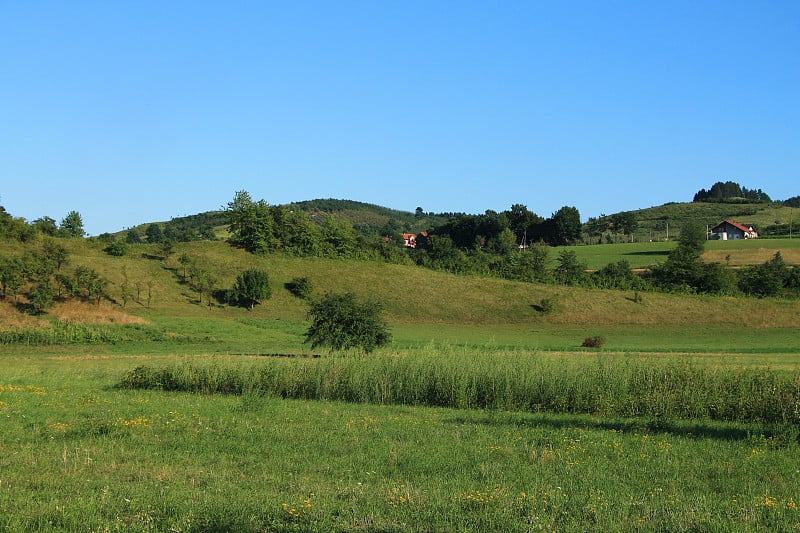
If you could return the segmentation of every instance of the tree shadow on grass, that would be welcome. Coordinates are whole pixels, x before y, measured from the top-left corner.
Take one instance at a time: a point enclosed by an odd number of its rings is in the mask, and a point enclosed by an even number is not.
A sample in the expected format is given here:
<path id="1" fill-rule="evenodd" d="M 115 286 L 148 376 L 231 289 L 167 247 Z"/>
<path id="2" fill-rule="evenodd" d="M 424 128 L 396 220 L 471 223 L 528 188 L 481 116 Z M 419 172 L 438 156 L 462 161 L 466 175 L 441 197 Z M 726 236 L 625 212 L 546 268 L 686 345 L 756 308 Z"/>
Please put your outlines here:
<path id="1" fill-rule="evenodd" d="M 552 429 L 580 429 L 613 431 L 629 433 L 662 433 L 697 439 L 714 439 L 728 441 L 742 441 L 750 439 L 755 433 L 769 437 L 776 433 L 781 433 L 777 427 L 774 431 L 756 424 L 742 424 L 738 428 L 723 422 L 706 421 L 692 421 L 653 419 L 599 419 L 590 415 L 524 414 L 507 416 L 491 413 L 482 419 L 468 418 L 453 418 L 446 421 L 459 424 L 480 424 L 497 427 L 512 426 L 520 428 L 529 427 L 548 427 Z M 743 427 L 752 425 L 752 431 Z"/>

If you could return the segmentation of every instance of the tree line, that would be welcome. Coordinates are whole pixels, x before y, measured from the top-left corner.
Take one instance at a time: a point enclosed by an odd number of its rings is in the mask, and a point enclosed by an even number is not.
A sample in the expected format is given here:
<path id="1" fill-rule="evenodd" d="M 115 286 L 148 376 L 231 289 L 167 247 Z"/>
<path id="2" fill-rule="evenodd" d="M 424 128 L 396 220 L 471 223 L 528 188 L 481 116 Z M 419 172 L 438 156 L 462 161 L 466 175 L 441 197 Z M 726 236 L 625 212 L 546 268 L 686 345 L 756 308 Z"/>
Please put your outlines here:
<path id="1" fill-rule="evenodd" d="M 281 252 L 294 256 L 369 259 L 380 259 L 397 262 L 408 261 L 402 249 L 402 241 L 397 228 L 386 229 L 394 235 L 384 239 L 380 233 L 368 234 L 357 232 L 346 218 L 327 213 L 318 221 L 313 220 L 307 212 L 290 206 L 270 205 L 264 200 L 254 201 L 247 191 L 238 191 L 226 207 L 225 212 L 230 234 L 229 242 L 252 253 L 258 254 Z"/>
<path id="2" fill-rule="evenodd" d="M 552 246 L 571 244 L 580 238 L 582 229 L 577 208 L 565 206 L 546 219 L 530 211 L 523 205 L 517 204 L 502 212 L 488 211 L 481 215 L 456 214 L 443 224 L 417 235 L 415 248 L 406 248 L 402 256 L 420 266 L 454 273 L 488 275 L 519 281 L 554 283 L 577 286 L 642 291 L 653 290 L 688 293 L 766 296 L 800 296 L 800 268 L 786 265 L 779 253 L 765 264 L 748 267 L 736 271 L 718 263 L 706 263 L 701 259 L 707 237 L 705 227 L 691 222 L 681 229 L 679 243 L 664 262 L 643 273 L 634 273 L 627 261 L 622 260 L 590 273 L 574 251 L 566 249 L 560 251 L 552 267 L 549 255 Z M 268 205 L 263 200 L 256 202 L 243 190 L 228 205 L 231 242 L 255 253 L 282 251 L 296 254 L 353 257 L 368 255 L 364 250 L 358 251 L 360 240 L 345 220 L 337 220 L 329 215 L 320 228 L 303 212 Z M 610 230 L 630 235 L 636 228 L 636 220 L 629 211 L 594 221 L 595 232 Z M 368 243 L 389 247 L 402 241 L 399 235 L 385 232 L 380 239 Z"/>
<path id="3" fill-rule="evenodd" d="M 760 189 L 749 189 L 733 181 L 718 181 L 708 190 L 702 189 L 695 194 L 692 202 L 743 202 L 768 203 L 772 202 L 768 194 Z"/>
<path id="4" fill-rule="evenodd" d="M 643 273 L 634 273 L 625 260 L 613 263 L 595 272 L 588 272 L 573 250 L 561 250 L 555 261 L 550 260 L 550 247 L 575 243 L 581 236 L 582 226 L 578 209 L 566 205 L 545 219 L 517 203 L 504 212 L 488 211 L 481 215 L 453 214 L 446 222 L 417 235 L 415 248 L 404 248 L 397 227 L 387 227 L 380 233 L 368 237 L 355 231 L 346 219 L 327 214 L 323 220 L 315 221 L 304 211 L 281 206 L 271 206 L 263 200 L 256 201 L 245 191 L 238 191 L 226 209 L 231 244 L 255 253 L 281 252 L 301 256 L 343 257 L 413 263 L 423 267 L 455 273 L 486 275 L 519 281 L 554 283 L 588 287 L 721 294 L 743 294 L 759 296 L 796 295 L 800 292 L 800 269 L 786 265 L 779 254 L 765 265 L 749 267 L 736 271 L 716 263 L 707 264 L 700 259 L 706 242 L 705 227 L 689 223 L 681 230 L 678 245 L 665 262 Z M 598 234 L 608 230 L 625 234 L 635 231 L 637 224 L 632 212 L 623 213 L 590 221 Z"/>
<path id="5" fill-rule="evenodd" d="M 52 217 L 44 216 L 29 223 L 23 218 L 15 217 L 8 213 L 4 207 L 0 205 L 0 238 L 3 238 L 20 242 L 31 242 L 40 236 L 74 238 L 80 238 L 86 235 L 81 215 L 76 211 L 71 211 L 58 223 Z"/>

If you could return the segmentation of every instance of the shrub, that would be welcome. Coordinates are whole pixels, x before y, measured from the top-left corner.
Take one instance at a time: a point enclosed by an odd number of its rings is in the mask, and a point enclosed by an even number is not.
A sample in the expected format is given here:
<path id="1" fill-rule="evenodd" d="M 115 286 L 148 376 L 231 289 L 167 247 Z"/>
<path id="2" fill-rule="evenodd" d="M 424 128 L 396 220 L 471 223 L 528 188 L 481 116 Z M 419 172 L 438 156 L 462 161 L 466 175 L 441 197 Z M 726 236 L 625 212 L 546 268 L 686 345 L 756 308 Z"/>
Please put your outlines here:
<path id="1" fill-rule="evenodd" d="M 542 314 L 549 314 L 555 311 L 557 307 L 557 304 L 555 300 L 551 298 L 542 298 L 538 305 L 534 305 L 535 309 Z"/>
<path id="2" fill-rule="evenodd" d="M 128 251 L 128 245 L 121 241 L 113 241 L 103 250 L 110 255 L 118 257 L 125 256 Z"/>
<path id="3" fill-rule="evenodd" d="M 286 283 L 285 286 L 290 293 L 299 298 L 304 299 L 310 299 L 313 289 L 310 279 L 306 277 L 294 277 L 291 281 Z"/>
<path id="4" fill-rule="evenodd" d="M 596 335 L 595 336 L 587 337 L 584 340 L 581 346 L 591 348 L 601 348 L 605 344 L 606 340 L 604 336 Z"/>
<path id="5" fill-rule="evenodd" d="M 744 268 L 741 272 L 739 282 L 740 289 L 747 294 L 762 297 L 779 295 L 783 290 L 785 286 L 791 283 L 792 271 L 788 268 L 779 251 L 773 257 L 762 265 L 757 265 Z"/>

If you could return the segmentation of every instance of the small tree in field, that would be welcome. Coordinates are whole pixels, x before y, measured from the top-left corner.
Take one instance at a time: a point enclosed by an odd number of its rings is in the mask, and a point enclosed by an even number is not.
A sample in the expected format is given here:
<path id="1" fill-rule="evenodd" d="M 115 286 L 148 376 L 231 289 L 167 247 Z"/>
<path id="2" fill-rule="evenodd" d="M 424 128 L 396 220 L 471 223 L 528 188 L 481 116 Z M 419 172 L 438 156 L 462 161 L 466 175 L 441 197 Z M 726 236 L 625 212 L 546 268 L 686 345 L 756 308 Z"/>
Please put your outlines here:
<path id="1" fill-rule="evenodd" d="M 230 294 L 231 301 L 247 307 L 251 309 L 262 301 L 270 298 L 272 293 L 267 272 L 255 269 L 250 269 L 244 271 L 238 275 Z"/>
<path id="2" fill-rule="evenodd" d="M 184 253 L 178 258 L 178 262 L 182 265 L 183 269 L 183 279 L 185 283 L 187 276 L 187 267 L 192 264 L 193 260 L 188 254 Z"/>
<path id="3" fill-rule="evenodd" d="M 44 279 L 36 285 L 34 285 L 30 291 L 29 296 L 31 304 L 31 310 L 33 314 L 42 314 L 49 308 L 55 306 L 55 293 L 50 283 L 49 279 Z"/>
<path id="4" fill-rule="evenodd" d="M 329 293 L 311 305 L 309 312 L 312 322 L 306 334 L 306 341 L 311 343 L 312 349 L 321 346 L 327 346 L 332 350 L 360 349 L 369 354 L 376 348 L 387 344 L 391 339 L 387 324 L 382 317 L 380 304 L 374 301 L 358 302 L 354 294 L 348 292 L 343 294 Z"/>

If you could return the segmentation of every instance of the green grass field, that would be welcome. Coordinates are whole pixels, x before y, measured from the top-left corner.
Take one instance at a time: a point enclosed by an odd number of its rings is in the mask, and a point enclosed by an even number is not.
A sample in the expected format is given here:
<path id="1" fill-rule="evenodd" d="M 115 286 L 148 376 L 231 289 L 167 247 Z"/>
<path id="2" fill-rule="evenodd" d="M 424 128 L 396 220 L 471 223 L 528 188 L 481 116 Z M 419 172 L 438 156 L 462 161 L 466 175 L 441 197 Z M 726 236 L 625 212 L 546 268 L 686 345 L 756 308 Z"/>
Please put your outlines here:
<path id="1" fill-rule="evenodd" d="M 761 424 L 645 419 L 291 400 L 247 394 L 234 396 L 119 389 L 113 387 L 125 372 L 143 362 L 157 366 L 187 363 L 184 357 L 87 357 L 78 355 L 49 358 L 4 357 L 1 362 L 0 411 L 4 422 L 0 440 L 0 531 L 423 531 L 790 531 L 800 525 L 796 442 L 786 441 Z M 220 368 L 242 365 L 241 357 L 190 358 Z M 270 359 L 254 359 L 248 365 L 270 365 Z"/>
<path id="2" fill-rule="evenodd" d="M 625 292 L 518 283 L 489 278 L 463 277 L 406 266 L 274 256 L 256 257 L 218 243 L 191 243 L 178 247 L 213 270 L 224 287 L 244 268 L 264 268 L 271 276 L 274 297 L 252 311 L 204 303 L 184 283 L 175 257 L 166 263 L 140 255 L 110 258 L 92 242 L 74 243 L 72 265 L 89 264 L 111 280 L 110 291 L 119 303 L 120 282 L 154 281 L 150 301 L 143 295 L 126 305 L 60 304 L 47 319 L 22 315 L 7 301 L 0 304 L 0 531 L 794 531 L 800 527 L 796 386 L 800 379 L 800 301 L 646 294 L 640 304 Z M 306 305 L 282 287 L 296 276 L 309 276 L 317 293 L 348 290 L 383 302 L 393 342 L 368 358 L 355 354 L 308 357 Z M 138 367 L 189 374 L 277 376 L 278 394 L 252 386 L 232 394 L 119 388 L 119 384 Z M 597 264 L 631 256 L 648 262 L 669 252 L 665 243 L 573 247 Z M 706 254 L 724 253 L 734 265 L 778 249 L 792 263 L 792 240 L 709 244 Z M 311 380 L 323 390 L 339 390 L 348 401 L 295 399 Z M 442 395 L 442 383 L 461 404 L 424 406 Z M 583 339 L 596 334 L 607 340 L 602 350 L 580 348 Z M 544 297 L 556 302 L 556 311 L 545 315 L 535 308 Z M 669 375 L 692 379 L 672 389 Z"/>
<path id="3" fill-rule="evenodd" d="M 552 248 L 550 258 L 554 265 L 561 250 L 566 249 L 576 253 L 580 261 L 586 263 L 588 269 L 597 270 L 608 264 L 624 259 L 634 268 L 645 268 L 664 261 L 676 244 L 674 241 L 659 241 L 650 242 L 620 243 L 597 245 Z M 796 265 L 800 264 L 800 238 L 788 239 L 775 239 L 759 238 L 759 239 L 719 241 L 715 240 L 706 242 L 704 260 L 739 266 L 763 263 L 771 258 L 776 252 L 780 252 L 787 263 Z"/>

